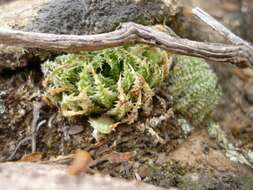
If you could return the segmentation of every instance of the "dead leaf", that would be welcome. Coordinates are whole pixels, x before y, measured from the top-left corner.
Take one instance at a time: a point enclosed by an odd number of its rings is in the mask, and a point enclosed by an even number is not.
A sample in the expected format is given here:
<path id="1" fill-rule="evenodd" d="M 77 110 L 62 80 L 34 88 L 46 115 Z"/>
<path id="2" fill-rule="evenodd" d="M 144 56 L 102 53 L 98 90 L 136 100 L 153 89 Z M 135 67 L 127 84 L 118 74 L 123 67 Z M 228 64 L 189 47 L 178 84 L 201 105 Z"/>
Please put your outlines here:
<path id="1" fill-rule="evenodd" d="M 89 163 L 93 160 L 92 159 L 90 155 L 87 151 L 79 150 L 75 155 L 74 159 L 72 163 L 69 167 L 67 173 L 72 176 L 76 176 L 80 175 L 81 172 L 86 172 L 86 171 L 88 168 Z"/>
<path id="2" fill-rule="evenodd" d="M 40 161 L 42 158 L 42 153 L 38 152 L 33 152 L 35 153 L 27 154 L 23 155 L 23 157 L 19 160 L 22 162 L 33 162 Z"/>
<path id="3" fill-rule="evenodd" d="M 61 93 L 66 91 L 66 88 L 52 88 L 48 90 L 49 94 L 53 96 L 54 96 Z"/>
<path id="4" fill-rule="evenodd" d="M 120 152 L 114 152 L 110 154 L 107 159 L 109 159 L 107 160 L 113 163 L 116 163 L 128 161 L 134 157 L 134 153 L 132 152 L 118 153 Z"/>
<path id="5" fill-rule="evenodd" d="M 251 68 L 246 68 L 241 71 L 248 77 L 253 77 L 253 69 Z"/>
<path id="6" fill-rule="evenodd" d="M 247 79 L 247 77 L 245 73 L 240 69 L 237 68 L 233 70 L 233 73 L 240 79 L 244 81 L 248 80 Z"/>

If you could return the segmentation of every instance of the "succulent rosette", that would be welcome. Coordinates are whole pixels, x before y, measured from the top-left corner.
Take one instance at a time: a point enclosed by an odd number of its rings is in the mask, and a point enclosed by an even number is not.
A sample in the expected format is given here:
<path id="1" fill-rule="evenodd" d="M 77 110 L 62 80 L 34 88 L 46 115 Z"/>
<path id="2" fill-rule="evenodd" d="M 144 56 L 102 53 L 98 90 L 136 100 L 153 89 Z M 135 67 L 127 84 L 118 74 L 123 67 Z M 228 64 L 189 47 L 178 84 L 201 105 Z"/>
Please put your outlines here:
<path id="1" fill-rule="evenodd" d="M 220 90 L 217 84 L 217 78 L 204 60 L 185 56 L 170 55 L 164 50 L 151 46 L 138 44 L 134 45 L 124 46 L 89 52 L 84 52 L 77 54 L 71 54 L 61 55 L 55 58 L 55 60 L 45 62 L 42 66 L 42 70 L 44 74 L 45 98 L 50 104 L 57 106 L 65 117 L 86 116 L 97 114 L 101 114 L 103 119 L 92 119 L 90 123 L 95 125 L 93 127 L 102 133 L 110 133 L 114 125 L 111 119 L 106 119 L 106 117 L 111 117 L 114 121 L 128 123 L 130 124 L 137 120 L 139 111 L 141 111 L 147 114 L 151 113 L 153 104 L 152 99 L 154 95 L 153 88 L 165 84 L 169 94 L 173 97 L 174 109 L 186 118 L 196 123 L 200 122 L 212 112 L 218 101 L 220 94 Z M 96 122 L 106 120 L 105 126 Z"/>

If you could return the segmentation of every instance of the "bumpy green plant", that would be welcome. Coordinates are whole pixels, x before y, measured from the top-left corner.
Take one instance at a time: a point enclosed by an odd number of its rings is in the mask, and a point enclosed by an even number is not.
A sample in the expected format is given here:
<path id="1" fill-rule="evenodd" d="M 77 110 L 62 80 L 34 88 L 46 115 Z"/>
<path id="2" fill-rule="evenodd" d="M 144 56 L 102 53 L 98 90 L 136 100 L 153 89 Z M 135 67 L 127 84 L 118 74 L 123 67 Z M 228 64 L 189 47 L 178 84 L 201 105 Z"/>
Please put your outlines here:
<path id="1" fill-rule="evenodd" d="M 216 76 L 211 70 L 206 62 L 202 59 L 185 56 L 174 56 L 175 60 L 172 66 L 168 53 L 161 49 L 145 45 L 135 45 L 133 46 L 125 46 L 90 52 L 85 52 L 78 54 L 70 54 L 58 56 L 54 61 L 48 61 L 42 65 L 42 69 L 45 76 L 44 84 L 46 88 L 45 96 L 49 103 L 58 106 L 64 116 L 68 117 L 77 116 L 86 116 L 99 113 L 113 118 L 117 121 L 132 123 L 137 120 L 139 109 L 148 114 L 152 109 L 153 88 L 160 85 L 166 81 L 167 87 L 174 100 L 174 109 L 184 117 L 196 124 L 201 122 L 208 117 L 217 104 L 221 92 L 217 86 L 217 80 Z M 113 125 L 105 126 L 96 124 L 101 121 L 92 119 L 89 123 L 97 125 L 93 127 L 102 133 L 110 133 Z"/>
<path id="2" fill-rule="evenodd" d="M 138 112 L 141 108 L 144 112 L 150 112 L 152 108 L 152 98 L 154 94 L 152 88 L 159 85 L 165 80 L 168 75 L 170 61 L 166 52 L 157 48 L 144 45 L 136 45 L 134 46 L 128 46 L 112 48 L 93 52 L 85 52 L 78 54 L 74 54 L 62 55 L 58 57 L 53 61 L 48 61 L 42 65 L 42 69 L 45 76 L 44 84 L 46 88 L 46 96 L 50 103 L 59 107 L 65 117 L 69 117 L 73 116 L 86 115 L 97 113 L 104 113 L 118 120 L 125 119 L 129 124 L 137 120 Z"/>
<path id="3" fill-rule="evenodd" d="M 202 123 L 206 119 L 207 119 L 215 108 L 218 103 L 219 99 L 221 95 L 221 90 L 218 84 L 217 76 L 215 74 L 210 68 L 210 66 L 202 59 L 186 56 L 175 56 L 174 62 L 170 70 L 168 82 L 168 92 L 172 95 L 174 104 L 174 109 L 184 117 L 186 118 L 195 125 Z"/>

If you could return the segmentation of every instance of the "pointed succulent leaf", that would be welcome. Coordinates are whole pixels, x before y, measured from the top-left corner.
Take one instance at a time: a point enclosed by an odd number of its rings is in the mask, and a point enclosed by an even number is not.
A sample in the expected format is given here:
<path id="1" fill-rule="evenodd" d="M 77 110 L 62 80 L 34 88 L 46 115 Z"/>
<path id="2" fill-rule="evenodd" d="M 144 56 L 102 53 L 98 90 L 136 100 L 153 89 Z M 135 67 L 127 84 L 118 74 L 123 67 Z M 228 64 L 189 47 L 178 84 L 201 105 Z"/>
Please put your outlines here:
<path id="1" fill-rule="evenodd" d="M 130 97 L 126 94 L 125 94 L 122 83 L 122 80 L 121 75 L 117 84 L 118 98 L 118 99 L 116 103 L 113 108 L 108 111 L 107 114 L 119 120 L 126 116 L 130 111 L 133 107 L 134 106 L 130 99 Z"/>
<path id="2" fill-rule="evenodd" d="M 89 118 L 89 122 L 90 124 L 94 129 L 95 130 L 102 134 L 107 134 L 111 133 L 112 130 L 118 125 L 115 121 L 110 118 L 106 116 L 102 116 L 98 118 Z"/>

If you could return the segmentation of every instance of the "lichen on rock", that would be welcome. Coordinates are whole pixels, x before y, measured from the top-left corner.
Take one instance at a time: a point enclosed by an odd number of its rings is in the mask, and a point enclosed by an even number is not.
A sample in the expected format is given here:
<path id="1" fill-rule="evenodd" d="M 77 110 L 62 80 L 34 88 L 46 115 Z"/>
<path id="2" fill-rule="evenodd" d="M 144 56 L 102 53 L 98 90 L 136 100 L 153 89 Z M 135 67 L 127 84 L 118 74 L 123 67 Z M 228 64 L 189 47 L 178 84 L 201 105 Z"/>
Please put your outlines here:
<path id="1" fill-rule="evenodd" d="M 145 25 L 162 24 L 164 21 L 171 22 L 181 10 L 180 2 L 176 0 L 82 0 L 84 1 L 76 0 L 52 0 L 42 5 L 36 16 L 31 23 L 27 26 L 27 30 L 31 31 L 51 33 L 62 34 L 94 34 L 112 31 L 122 23 L 131 21 Z"/>

